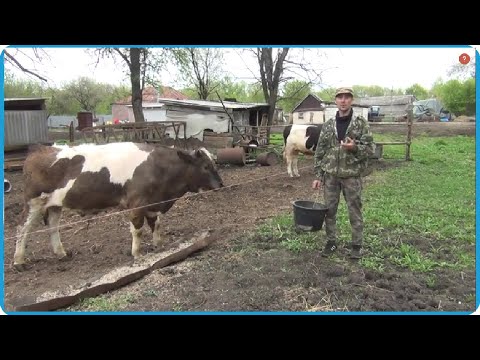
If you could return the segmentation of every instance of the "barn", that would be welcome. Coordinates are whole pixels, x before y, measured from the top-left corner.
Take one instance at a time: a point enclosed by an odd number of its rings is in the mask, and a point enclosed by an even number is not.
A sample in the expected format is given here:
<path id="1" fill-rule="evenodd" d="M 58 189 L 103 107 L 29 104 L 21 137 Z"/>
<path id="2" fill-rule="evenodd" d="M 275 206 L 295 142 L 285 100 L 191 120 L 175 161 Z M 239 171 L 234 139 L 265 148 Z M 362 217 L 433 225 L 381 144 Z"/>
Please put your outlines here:
<path id="1" fill-rule="evenodd" d="M 318 124 L 326 122 L 329 119 L 335 116 L 337 109 L 335 102 L 324 101 L 314 94 L 310 93 L 292 109 L 292 124 Z M 352 107 L 356 113 L 361 113 L 367 120 L 368 116 L 368 110 L 369 106 L 359 104 L 355 102 Z"/>
<path id="2" fill-rule="evenodd" d="M 379 106 L 379 116 L 383 117 L 385 121 L 390 121 L 403 116 L 406 114 L 407 108 L 408 106 L 413 104 L 417 99 L 414 95 L 393 95 L 391 96 L 387 96 L 369 97 L 359 98 L 355 101 L 359 103 L 358 104 L 370 107 L 375 106 Z"/>
<path id="3" fill-rule="evenodd" d="M 44 143 L 48 143 L 48 128 L 46 104 L 46 98 L 4 98 L 4 151 L 26 149 L 30 144 Z"/>
<path id="4" fill-rule="evenodd" d="M 244 103 L 233 101 L 184 100 L 171 99 L 165 98 L 159 98 L 157 103 L 147 103 L 143 104 L 144 115 L 146 121 L 186 121 L 186 138 L 193 137 L 205 142 L 205 136 L 209 138 L 208 140 L 218 144 L 221 147 L 230 147 L 235 139 L 234 133 L 247 133 L 258 130 L 258 126 L 266 125 L 266 116 L 268 113 L 269 105 L 265 103 Z M 134 122 L 133 109 L 132 105 L 127 105 L 129 116 L 128 118 L 129 122 Z M 169 136 L 173 136 L 173 130 L 170 130 Z"/>

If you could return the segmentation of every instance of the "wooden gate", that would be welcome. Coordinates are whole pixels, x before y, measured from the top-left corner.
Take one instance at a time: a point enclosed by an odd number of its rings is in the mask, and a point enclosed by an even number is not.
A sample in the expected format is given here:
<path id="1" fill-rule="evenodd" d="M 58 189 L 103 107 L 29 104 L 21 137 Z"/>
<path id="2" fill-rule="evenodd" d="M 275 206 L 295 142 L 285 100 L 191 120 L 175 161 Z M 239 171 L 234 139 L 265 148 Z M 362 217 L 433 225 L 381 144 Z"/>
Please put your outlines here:
<path id="1" fill-rule="evenodd" d="M 142 142 L 166 144 L 170 140 L 174 145 L 179 145 L 179 133 L 183 130 L 183 139 L 186 139 L 186 121 L 167 121 L 163 122 L 137 122 L 108 125 L 100 125 L 93 127 L 86 127 L 81 130 L 85 143 L 103 144 L 111 142 Z M 173 130 L 173 137 L 166 131 Z"/>

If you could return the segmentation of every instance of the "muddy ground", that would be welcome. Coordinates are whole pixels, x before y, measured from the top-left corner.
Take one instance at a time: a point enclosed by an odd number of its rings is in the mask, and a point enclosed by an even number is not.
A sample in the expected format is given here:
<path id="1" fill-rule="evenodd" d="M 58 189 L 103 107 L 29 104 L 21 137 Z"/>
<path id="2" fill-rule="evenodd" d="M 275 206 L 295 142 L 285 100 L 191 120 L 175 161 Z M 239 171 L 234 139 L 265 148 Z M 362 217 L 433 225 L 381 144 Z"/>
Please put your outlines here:
<path id="1" fill-rule="evenodd" d="M 254 228 L 279 213 L 292 214 L 292 200 L 312 198 L 311 182 L 314 178 L 310 157 L 299 162 L 301 178 L 287 178 L 284 163 L 273 166 L 222 166 L 219 171 L 226 185 L 233 185 L 222 190 L 180 199 L 164 217 L 164 237 L 166 244 L 191 238 L 200 231 L 208 229 L 215 241 L 212 245 L 177 264 L 155 271 L 146 277 L 108 295 L 113 305 L 111 311 L 372 311 L 472 311 L 475 306 L 475 272 L 438 271 L 435 286 L 428 286 L 428 277 L 395 267 L 388 268 L 382 273 L 364 269 L 361 265 L 348 259 L 348 249 L 341 247 L 336 256 L 328 259 L 320 257 L 320 249 L 324 242 L 324 230 L 318 232 L 318 250 L 293 252 L 284 248 L 278 238 L 253 234 Z M 46 231 L 29 236 L 27 252 L 29 268 L 21 273 L 12 267 L 15 239 L 15 226 L 22 207 L 22 178 L 20 172 L 7 172 L 6 177 L 12 182 L 13 190 L 4 197 L 5 210 L 4 247 L 5 311 L 14 311 L 16 305 L 28 302 L 42 293 L 89 281 L 121 265 L 131 264 L 131 238 L 127 218 L 113 209 L 96 215 L 83 217 L 65 210 L 62 224 L 76 223 L 60 230 L 63 245 L 73 256 L 65 262 L 55 259 Z M 475 135 L 475 126 L 455 127 L 442 123 L 435 127 L 414 127 L 414 134 L 425 132 L 431 135 Z M 365 179 L 365 187 L 383 171 L 392 166 L 406 166 L 403 161 L 381 161 L 373 164 L 375 171 Z M 151 232 L 145 230 L 142 253 L 156 251 L 151 244 Z M 77 304 L 65 310 L 72 311 L 87 311 L 89 307 Z M 414 244 L 416 239 L 403 239 Z"/>

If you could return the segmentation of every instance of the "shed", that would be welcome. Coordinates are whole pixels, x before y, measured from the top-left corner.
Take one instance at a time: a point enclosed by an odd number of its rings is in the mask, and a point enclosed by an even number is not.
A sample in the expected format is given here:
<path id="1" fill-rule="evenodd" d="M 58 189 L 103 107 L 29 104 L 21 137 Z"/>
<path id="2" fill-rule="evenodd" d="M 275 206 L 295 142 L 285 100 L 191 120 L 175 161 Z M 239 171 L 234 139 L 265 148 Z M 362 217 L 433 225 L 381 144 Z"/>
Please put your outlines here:
<path id="1" fill-rule="evenodd" d="M 325 106 L 322 100 L 315 94 L 310 93 L 295 106 L 292 110 L 292 123 L 295 124 L 324 123 L 324 112 Z"/>
<path id="2" fill-rule="evenodd" d="M 379 106 L 379 116 L 389 117 L 396 118 L 405 115 L 408 105 L 410 105 L 418 99 L 413 95 L 393 95 L 391 96 L 365 97 L 357 99 L 357 102 L 362 105 L 366 105 L 369 107 L 375 106 Z"/>
<path id="3" fill-rule="evenodd" d="M 309 94 L 292 109 L 292 124 L 317 124 L 325 122 L 336 115 L 337 109 L 335 102 L 325 101 L 321 100 L 316 94 Z M 353 103 L 352 106 L 353 110 L 358 114 L 362 114 L 367 120 L 368 116 L 368 110 L 369 106 Z"/>
<path id="4" fill-rule="evenodd" d="M 45 103 L 46 98 L 5 98 L 4 101 L 4 150 L 8 151 L 28 147 L 28 145 L 40 143 L 48 143 L 48 128 L 46 104 Z"/>
<path id="5" fill-rule="evenodd" d="M 229 101 L 223 101 L 223 106 L 221 101 L 193 100 L 181 100 L 165 98 L 159 98 L 157 103 L 143 104 L 144 114 L 146 121 L 183 121 L 187 122 L 186 131 L 187 138 L 194 137 L 203 141 L 204 131 L 216 133 L 244 132 L 245 127 L 254 126 L 260 126 L 263 114 L 268 114 L 269 105 L 265 103 L 244 103 Z M 128 105 L 129 123 L 134 121 L 132 105 Z M 233 120 L 233 125 L 230 119 L 230 116 Z"/>

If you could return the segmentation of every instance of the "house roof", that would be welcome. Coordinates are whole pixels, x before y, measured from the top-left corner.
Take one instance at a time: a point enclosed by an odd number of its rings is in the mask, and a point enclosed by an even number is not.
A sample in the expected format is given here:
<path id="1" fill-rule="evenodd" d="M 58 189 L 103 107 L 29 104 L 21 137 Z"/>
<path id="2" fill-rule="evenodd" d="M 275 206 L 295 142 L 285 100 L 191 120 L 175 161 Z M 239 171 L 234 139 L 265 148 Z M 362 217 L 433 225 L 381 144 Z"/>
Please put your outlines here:
<path id="1" fill-rule="evenodd" d="M 188 99 L 187 96 L 171 87 L 165 86 L 160 86 L 160 92 L 150 85 L 149 87 L 144 88 L 142 95 L 142 102 L 149 103 L 157 103 L 159 98 L 179 99 L 182 100 Z M 121 100 L 116 102 L 115 104 L 131 104 L 132 100 L 132 96 L 131 95 Z"/>
<path id="2" fill-rule="evenodd" d="M 292 110 L 292 113 L 295 112 L 296 109 L 309 97 L 313 97 L 313 98 L 321 103 L 323 103 L 323 100 L 317 96 L 317 95 L 313 93 L 310 93 L 302 99 Z"/>
<path id="3" fill-rule="evenodd" d="M 331 101 L 324 101 L 315 94 L 311 93 L 310 93 L 293 108 L 292 113 L 295 112 L 298 107 L 310 96 L 312 97 L 321 103 L 323 107 L 330 107 L 335 106 L 336 108 L 336 103 Z M 355 102 L 357 103 L 352 103 L 352 106 L 357 107 L 362 107 L 366 108 L 370 106 L 371 105 L 367 105 L 359 103 Z"/>
<path id="4" fill-rule="evenodd" d="M 380 106 L 399 105 L 403 105 L 410 104 L 417 100 L 414 95 L 396 95 L 392 96 L 387 96 L 369 97 L 359 98 L 355 101 L 362 105 L 375 106 L 375 105 Z"/>
<path id="5" fill-rule="evenodd" d="M 180 100 L 164 98 L 159 98 L 158 103 L 152 104 L 148 104 L 148 107 L 161 107 L 165 105 L 172 105 L 190 107 L 201 107 L 211 109 L 223 109 L 222 102 L 218 101 L 196 100 Z M 237 102 L 223 101 L 223 105 L 228 109 L 249 109 L 261 107 L 270 106 L 266 103 L 243 103 Z M 131 104 L 127 106 L 132 106 Z"/>

